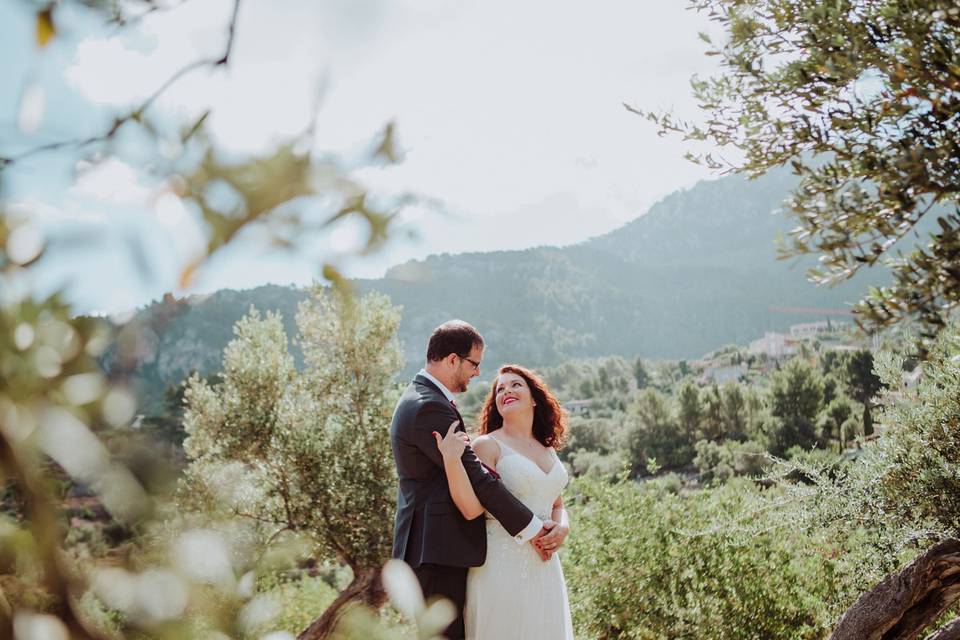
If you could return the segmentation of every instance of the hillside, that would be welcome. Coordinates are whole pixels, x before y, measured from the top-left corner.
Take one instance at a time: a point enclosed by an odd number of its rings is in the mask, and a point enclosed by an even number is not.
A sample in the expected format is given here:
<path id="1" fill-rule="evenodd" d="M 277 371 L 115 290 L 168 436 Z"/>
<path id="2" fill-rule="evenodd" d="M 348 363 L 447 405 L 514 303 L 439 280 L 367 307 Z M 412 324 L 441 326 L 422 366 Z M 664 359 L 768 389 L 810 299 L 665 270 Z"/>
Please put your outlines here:
<path id="1" fill-rule="evenodd" d="M 648 358 L 693 358 L 726 343 L 744 344 L 768 331 L 819 317 L 771 313 L 770 306 L 847 308 L 869 284 L 881 283 L 886 274 L 878 269 L 834 288 L 817 288 L 805 280 L 804 271 L 811 262 L 776 261 L 774 239 L 789 230 L 792 221 L 775 211 L 796 180 L 784 171 L 750 182 L 737 175 L 703 183 L 666 197 L 643 216 L 608 234 L 572 246 L 435 256 L 393 267 L 383 279 L 355 281 L 358 291 L 378 290 L 403 307 L 401 332 L 409 375 L 421 365 L 426 337 L 434 326 L 452 317 L 466 318 L 477 326 L 488 341 L 485 372 L 508 360 L 538 366 L 557 364 L 566 358 L 640 354 Z M 137 340 L 142 363 L 133 367 L 136 384 L 147 411 L 156 410 L 165 386 L 178 382 L 192 369 L 211 373 L 219 368 L 221 350 L 231 336 L 232 324 L 253 305 L 262 310 L 280 310 L 292 337 L 295 307 L 305 294 L 295 289 L 270 285 L 247 291 L 221 291 L 208 296 L 156 303 L 139 312 L 132 325 L 147 329 Z M 127 367 L 109 358 L 104 364 L 111 370 Z"/>

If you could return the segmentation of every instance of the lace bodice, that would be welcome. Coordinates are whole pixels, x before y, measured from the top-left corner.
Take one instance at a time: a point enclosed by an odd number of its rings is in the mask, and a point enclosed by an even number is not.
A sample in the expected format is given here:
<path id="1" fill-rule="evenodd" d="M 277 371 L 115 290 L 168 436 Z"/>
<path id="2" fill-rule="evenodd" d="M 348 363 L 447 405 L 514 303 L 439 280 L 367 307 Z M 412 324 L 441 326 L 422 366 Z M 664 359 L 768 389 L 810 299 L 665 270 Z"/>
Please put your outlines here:
<path id="1" fill-rule="evenodd" d="M 490 436 L 500 445 L 501 455 L 496 467 L 504 485 L 511 493 L 541 519 L 550 518 L 554 502 L 568 482 L 568 475 L 555 450 L 551 449 L 552 467 L 546 473 L 531 459 L 514 450 L 493 434 Z"/>

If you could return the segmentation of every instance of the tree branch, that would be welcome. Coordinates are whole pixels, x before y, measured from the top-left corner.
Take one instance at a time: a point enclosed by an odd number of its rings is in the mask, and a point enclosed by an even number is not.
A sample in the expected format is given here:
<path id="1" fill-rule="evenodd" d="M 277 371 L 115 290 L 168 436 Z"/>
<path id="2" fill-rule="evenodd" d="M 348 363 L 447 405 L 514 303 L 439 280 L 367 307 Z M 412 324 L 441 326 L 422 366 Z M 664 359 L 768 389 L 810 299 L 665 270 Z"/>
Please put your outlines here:
<path id="1" fill-rule="evenodd" d="M 188 64 L 177 71 L 139 105 L 127 114 L 116 118 L 110 128 L 104 133 L 84 139 L 80 139 L 60 141 L 39 146 L 14 156 L 0 156 L 0 171 L 15 163 L 37 154 L 54 151 L 68 147 L 82 148 L 92 144 L 105 142 L 113 138 L 122 126 L 131 121 L 139 120 L 147 109 L 165 92 L 182 77 L 197 69 L 204 67 L 215 67 L 228 65 L 235 39 L 236 26 L 241 0 L 234 0 L 233 10 L 228 27 L 228 34 L 226 46 L 223 55 L 218 58 L 212 58 L 197 60 Z"/>
<path id="2" fill-rule="evenodd" d="M 960 600 L 960 539 L 948 538 L 929 549 L 899 572 L 888 576 L 870 591 L 862 595 L 842 616 L 829 640 L 915 640 L 923 631 Z M 934 635 L 937 640 L 960 637 L 956 635 L 945 635 L 938 638 Z"/>
<path id="3" fill-rule="evenodd" d="M 960 618 L 956 618 L 946 626 L 926 637 L 925 640 L 960 640 Z"/>

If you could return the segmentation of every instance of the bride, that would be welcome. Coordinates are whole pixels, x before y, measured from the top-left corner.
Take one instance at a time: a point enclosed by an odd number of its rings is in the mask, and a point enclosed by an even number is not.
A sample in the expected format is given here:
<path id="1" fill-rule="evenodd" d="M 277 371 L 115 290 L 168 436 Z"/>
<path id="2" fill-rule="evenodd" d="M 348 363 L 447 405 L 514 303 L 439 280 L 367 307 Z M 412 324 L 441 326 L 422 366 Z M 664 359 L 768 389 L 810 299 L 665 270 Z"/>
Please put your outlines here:
<path id="1" fill-rule="evenodd" d="M 552 530 L 529 545 L 520 545 L 487 513 L 487 550 L 486 564 L 468 570 L 465 618 L 467 640 L 573 640 L 571 616 L 562 569 L 556 552 L 570 529 L 560 493 L 569 479 L 556 453 L 565 436 L 566 420 L 559 403 L 536 374 L 516 364 L 500 367 L 482 413 L 479 436 L 471 443 L 466 433 L 451 431 L 442 439 L 436 434 L 453 500 L 465 518 L 473 519 L 485 513 L 472 488 L 461 461 L 463 450 L 469 443 L 483 463 L 498 473 L 507 489 L 541 519 L 552 524 Z"/>

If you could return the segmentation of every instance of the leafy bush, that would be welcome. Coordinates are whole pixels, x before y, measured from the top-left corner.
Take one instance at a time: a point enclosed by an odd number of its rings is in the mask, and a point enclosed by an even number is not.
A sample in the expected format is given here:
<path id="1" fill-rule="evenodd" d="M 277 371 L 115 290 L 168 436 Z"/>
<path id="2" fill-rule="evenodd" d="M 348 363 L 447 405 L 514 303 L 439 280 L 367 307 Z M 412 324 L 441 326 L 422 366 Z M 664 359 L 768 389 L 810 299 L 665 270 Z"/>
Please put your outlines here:
<path id="1" fill-rule="evenodd" d="M 715 480 L 724 481 L 736 476 L 757 476 L 763 474 L 770 466 L 770 462 L 762 445 L 753 441 L 742 442 L 728 441 L 721 443 L 717 443 L 705 440 L 700 440 L 695 444 L 696 456 L 693 463 L 699 468 L 701 482 L 709 482 Z"/>
<path id="2" fill-rule="evenodd" d="M 646 388 L 638 394 L 628 414 L 626 439 L 628 460 L 634 473 L 643 474 L 647 472 L 649 460 L 655 460 L 658 467 L 677 468 L 689 465 L 694 456 L 689 432 L 682 429 L 672 410 L 670 397 L 654 389 Z"/>
<path id="3" fill-rule="evenodd" d="M 668 638 L 723 640 L 822 639 L 836 616 L 857 594 L 847 589 L 841 550 L 835 542 L 796 530 L 746 533 L 726 523 L 745 517 L 757 520 L 770 497 L 747 480 L 735 480 L 720 488 L 700 491 L 684 496 L 672 493 L 654 481 L 640 485 L 628 481 L 605 483 L 586 478 L 576 480 L 568 492 L 576 535 L 570 536 L 564 562 L 578 637 L 599 639 L 626 638 L 649 640 Z"/>
<path id="4" fill-rule="evenodd" d="M 623 470 L 624 464 L 622 457 L 619 453 L 603 454 L 597 451 L 585 449 L 579 449 L 570 455 L 570 463 L 575 476 L 587 475 L 599 478 L 612 477 Z"/>
<path id="5" fill-rule="evenodd" d="M 263 631 L 286 631 L 295 635 L 307 627 L 316 617 L 316 612 L 324 610 L 331 604 L 337 595 L 337 591 L 321 577 L 306 577 L 296 580 L 281 580 L 274 576 L 269 576 L 259 585 L 261 592 L 275 604 L 277 613 Z"/>

